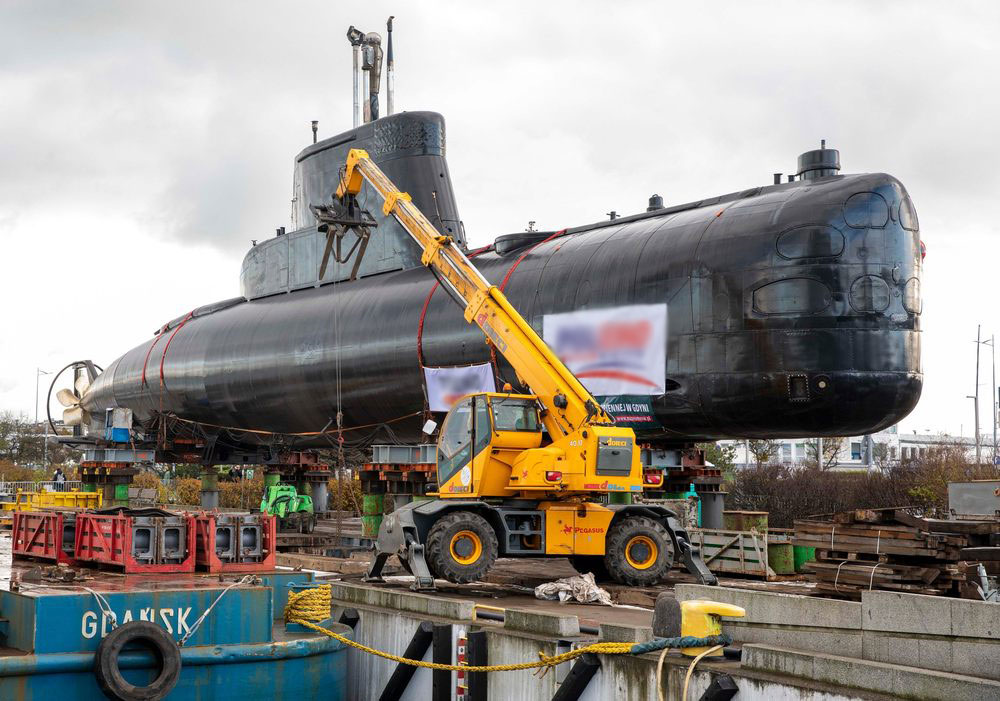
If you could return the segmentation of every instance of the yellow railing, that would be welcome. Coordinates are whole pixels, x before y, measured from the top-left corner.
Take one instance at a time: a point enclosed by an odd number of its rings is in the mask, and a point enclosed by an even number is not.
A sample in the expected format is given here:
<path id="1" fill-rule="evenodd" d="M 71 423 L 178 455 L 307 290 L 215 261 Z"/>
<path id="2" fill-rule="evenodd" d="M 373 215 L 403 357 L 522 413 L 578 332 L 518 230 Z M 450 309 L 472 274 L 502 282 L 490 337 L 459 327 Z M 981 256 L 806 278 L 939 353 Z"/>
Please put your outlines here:
<path id="1" fill-rule="evenodd" d="M 27 511 L 44 508 L 100 508 L 102 504 L 102 492 L 84 492 L 76 490 L 70 491 L 18 491 L 14 501 L 0 502 L 0 516 L 5 516 L 17 511 Z"/>

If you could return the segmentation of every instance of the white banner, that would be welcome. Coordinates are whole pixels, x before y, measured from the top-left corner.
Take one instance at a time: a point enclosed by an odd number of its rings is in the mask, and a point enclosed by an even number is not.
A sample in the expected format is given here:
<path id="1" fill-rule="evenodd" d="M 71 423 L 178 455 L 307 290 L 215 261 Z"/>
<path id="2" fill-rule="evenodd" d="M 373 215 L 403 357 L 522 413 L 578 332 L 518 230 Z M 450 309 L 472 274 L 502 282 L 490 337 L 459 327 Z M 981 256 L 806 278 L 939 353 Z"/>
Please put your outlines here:
<path id="1" fill-rule="evenodd" d="M 546 342 L 567 366 L 594 395 L 658 395 L 665 391 L 666 344 L 667 334 L 667 304 L 654 304 L 617 307 L 545 315 L 543 321 L 543 337 Z"/>
<path id="2" fill-rule="evenodd" d="M 428 402 L 430 411 L 443 412 L 450 410 L 454 403 L 463 396 L 471 393 L 496 391 L 494 376 L 491 364 L 485 364 L 461 367 L 424 367 L 424 373 Z"/>

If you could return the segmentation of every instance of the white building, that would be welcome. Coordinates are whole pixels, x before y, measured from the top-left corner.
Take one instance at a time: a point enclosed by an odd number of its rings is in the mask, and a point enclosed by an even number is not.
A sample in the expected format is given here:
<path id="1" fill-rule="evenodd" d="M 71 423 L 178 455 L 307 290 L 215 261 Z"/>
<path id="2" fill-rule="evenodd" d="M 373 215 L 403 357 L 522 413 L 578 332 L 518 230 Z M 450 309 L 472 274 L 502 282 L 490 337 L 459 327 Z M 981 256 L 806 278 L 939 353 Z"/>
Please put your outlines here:
<path id="1" fill-rule="evenodd" d="M 832 467 L 838 469 L 869 469 L 921 457 L 933 449 L 961 444 L 965 447 L 968 459 L 975 459 L 975 445 L 972 437 L 955 437 L 948 434 L 912 431 L 900 433 L 897 425 L 880 432 L 863 436 L 854 436 L 843 439 Z M 802 465 L 815 460 L 818 439 L 793 439 L 775 439 L 778 453 L 766 462 L 792 465 Z M 718 442 L 722 446 L 732 446 L 735 450 L 734 462 L 739 467 L 756 464 L 756 459 L 746 440 L 726 440 Z M 992 461 L 994 453 L 991 435 L 984 434 L 981 439 L 981 455 L 984 462 Z M 825 462 L 829 459 L 829 439 L 825 439 L 828 446 L 824 448 Z"/>
<path id="2" fill-rule="evenodd" d="M 967 458 L 971 460 L 975 459 L 976 450 L 973 436 L 958 437 L 943 433 L 932 433 L 928 431 L 923 433 L 913 432 L 907 433 L 901 433 L 899 438 L 900 442 L 900 455 L 903 460 L 918 458 L 927 454 L 930 450 L 961 445 L 964 449 Z M 981 461 L 986 462 L 991 462 L 995 453 L 992 434 L 981 434 L 980 445 Z"/>

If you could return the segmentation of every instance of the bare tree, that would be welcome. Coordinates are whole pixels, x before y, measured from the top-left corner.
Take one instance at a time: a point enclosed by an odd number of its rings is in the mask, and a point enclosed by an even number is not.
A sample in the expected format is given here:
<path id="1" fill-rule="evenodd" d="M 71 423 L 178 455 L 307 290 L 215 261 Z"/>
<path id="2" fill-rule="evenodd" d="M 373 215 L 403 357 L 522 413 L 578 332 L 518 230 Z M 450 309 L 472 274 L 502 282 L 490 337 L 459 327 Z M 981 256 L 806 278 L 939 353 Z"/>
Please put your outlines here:
<path id="1" fill-rule="evenodd" d="M 701 443 L 696 446 L 705 451 L 705 460 L 724 472 L 731 472 L 735 467 L 736 449 L 736 445 L 721 445 L 718 443 Z"/>
<path id="2" fill-rule="evenodd" d="M 45 459 L 46 454 L 45 443 L 48 426 L 42 422 L 36 424 L 28 419 L 26 415 L 6 411 L 0 413 L 0 460 L 22 465 L 30 464 L 41 465 Z M 71 450 L 59 444 L 50 442 L 47 453 L 48 464 L 62 464 L 74 456 Z"/>
<path id="3" fill-rule="evenodd" d="M 748 440 L 748 449 L 753 456 L 756 464 L 759 468 L 762 465 L 770 463 L 779 453 L 780 449 L 780 445 L 777 441 L 766 439 Z"/>
<path id="4" fill-rule="evenodd" d="M 838 461 L 838 457 L 846 441 L 845 437 L 829 437 L 823 439 L 822 454 L 822 459 L 817 461 L 817 452 L 818 448 L 816 440 L 811 440 L 806 443 L 806 466 L 818 467 L 822 470 L 826 470 L 836 465 Z"/>
<path id="5" fill-rule="evenodd" d="M 875 442 L 872 447 L 873 464 L 880 470 L 884 471 L 890 468 L 896 462 L 890 454 L 889 446 L 885 443 L 879 443 Z"/>

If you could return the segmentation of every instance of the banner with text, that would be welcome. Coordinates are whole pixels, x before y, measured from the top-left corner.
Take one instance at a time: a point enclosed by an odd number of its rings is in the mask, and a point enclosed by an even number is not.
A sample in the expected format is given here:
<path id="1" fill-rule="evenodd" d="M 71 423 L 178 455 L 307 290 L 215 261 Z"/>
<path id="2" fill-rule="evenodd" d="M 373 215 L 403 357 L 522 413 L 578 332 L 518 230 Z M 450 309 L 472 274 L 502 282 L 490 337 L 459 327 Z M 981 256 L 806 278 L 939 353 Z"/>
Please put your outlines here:
<path id="1" fill-rule="evenodd" d="M 492 366 L 487 362 L 486 364 L 458 367 L 425 367 L 424 371 L 429 409 L 435 412 L 447 412 L 459 398 L 467 394 L 481 392 L 495 392 L 496 388 Z"/>
<path id="2" fill-rule="evenodd" d="M 594 395 L 659 395 L 665 391 L 666 342 L 667 336 L 667 304 L 636 305 L 544 315 L 542 336 L 551 348 Z"/>
<path id="3" fill-rule="evenodd" d="M 654 412 L 649 396 L 632 395 L 597 396 L 603 409 L 615 419 L 616 423 L 620 426 L 636 429 L 652 429 L 661 428 L 661 424 Z"/>

